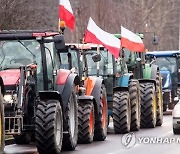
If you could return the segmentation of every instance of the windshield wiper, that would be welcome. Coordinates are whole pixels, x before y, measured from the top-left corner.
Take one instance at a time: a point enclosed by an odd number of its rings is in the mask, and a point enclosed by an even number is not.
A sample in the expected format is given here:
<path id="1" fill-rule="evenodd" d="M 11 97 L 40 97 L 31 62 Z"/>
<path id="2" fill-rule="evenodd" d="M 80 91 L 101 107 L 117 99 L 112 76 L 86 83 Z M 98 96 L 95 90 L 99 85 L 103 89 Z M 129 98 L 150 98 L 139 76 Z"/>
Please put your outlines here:
<path id="1" fill-rule="evenodd" d="M 30 49 L 25 46 L 21 41 L 22 40 L 20 40 L 16 37 L 15 37 L 18 41 L 27 51 L 33 55 L 33 59 L 35 59 L 35 56 Z"/>

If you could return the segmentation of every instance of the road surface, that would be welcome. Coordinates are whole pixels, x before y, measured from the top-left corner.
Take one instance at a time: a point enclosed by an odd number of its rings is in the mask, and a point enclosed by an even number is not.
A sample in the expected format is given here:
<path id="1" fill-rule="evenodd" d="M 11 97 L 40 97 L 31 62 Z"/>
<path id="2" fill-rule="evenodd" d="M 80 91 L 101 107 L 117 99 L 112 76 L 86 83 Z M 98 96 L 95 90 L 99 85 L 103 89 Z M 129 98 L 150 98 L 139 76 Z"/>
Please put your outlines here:
<path id="1" fill-rule="evenodd" d="M 114 134 L 113 130 L 112 123 L 110 123 L 110 127 L 108 131 L 108 135 L 106 140 L 104 141 L 98 142 L 94 142 L 91 144 L 84 144 L 78 145 L 75 151 L 63 151 L 62 154 L 130 154 L 134 153 L 143 154 L 179 154 L 180 148 L 180 135 L 174 135 L 172 131 L 172 119 L 171 115 L 165 115 L 164 117 L 164 121 L 162 126 L 151 129 L 142 129 L 138 132 L 135 132 L 135 138 L 134 142 L 129 144 L 130 148 L 125 148 L 122 144 L 122 142 L 126 140 L 122 140 L 122 136 L 124 135 L 118 135 Z M 8 154 L 38 154 L 34 145 L 29 145 L 22 147 L 23 146 L 13 145 L 9 145 L 5 147 L 5 153 Z"/>

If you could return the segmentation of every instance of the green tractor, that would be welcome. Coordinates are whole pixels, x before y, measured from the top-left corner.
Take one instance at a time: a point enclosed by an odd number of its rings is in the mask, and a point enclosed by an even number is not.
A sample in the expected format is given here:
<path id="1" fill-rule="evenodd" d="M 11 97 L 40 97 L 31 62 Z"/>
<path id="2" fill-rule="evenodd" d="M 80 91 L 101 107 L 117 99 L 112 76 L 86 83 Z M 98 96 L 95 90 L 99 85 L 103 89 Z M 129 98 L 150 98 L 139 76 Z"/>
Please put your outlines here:
<path id="1" fill-rule="evenodd" d="M 163 122 L 163 109 L 162 88 L 162 81 L 160 73 L 159 68 L 158 66 L 154 64 L 154 61 L 149 62 L 145 57 L 145 52 L 133 52 L 123 48 L 122 53 L 124 56 L 128 70 L 128 72 L 133 74 L 133 78 L 137 79 L 139 81 L 140 87 L 140 94 L 141 114 L 141 127 L 144 128 L 153 128 L 156 126 L 161 126 Z M 122 36 L 119 34 L 115 34 L 116 37 L 120 38 Z M 142 38 L 144 37 L 140 34 L 136 34 L 138 35 Z"/>
<path id="2" fill-rule="evenodd" d="M 145 55 L 145 53 L 141 53 L 133 52 L 123 49 L 124 54 L 126 58 L 126 62 L 128 69 L 129 72 L 133 73 L 134 78 L 139 80 L 140 86 L 141 113 L 141 127 L 153 128 L 153 127 L 157 126 L 161 126 L 163 121 L 163 109 L 162 88 L 162 81 L 159 69 L 157 65 L 153 64 L 153 60 L 151 63 L 146 62 Z"/>

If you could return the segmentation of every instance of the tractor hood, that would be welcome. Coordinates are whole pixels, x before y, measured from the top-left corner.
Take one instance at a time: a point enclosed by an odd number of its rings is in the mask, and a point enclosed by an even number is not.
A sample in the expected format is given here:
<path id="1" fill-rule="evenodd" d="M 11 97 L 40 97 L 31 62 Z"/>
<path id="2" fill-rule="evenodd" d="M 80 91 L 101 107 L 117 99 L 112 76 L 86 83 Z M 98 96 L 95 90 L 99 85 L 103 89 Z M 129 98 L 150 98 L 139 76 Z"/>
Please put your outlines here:
<path id="1" fill-rule="evenodd" d="M 172 88 L 172 82 L 171 75 L 170 71 L 166 70 L 161 70 L 160 73 L 162 77 L 162 88 L 163 90 L 167 89 L 171 90 Z"/>
<path id="2" fill-rule="evenodd" d="M 5 86 L 10 85 L 16 85 L 17 84 L 20 77 L 20 69 L 7 69 L 9 70 L 4 70 L 0 71 L 0 75 L 2 78 Z"/>

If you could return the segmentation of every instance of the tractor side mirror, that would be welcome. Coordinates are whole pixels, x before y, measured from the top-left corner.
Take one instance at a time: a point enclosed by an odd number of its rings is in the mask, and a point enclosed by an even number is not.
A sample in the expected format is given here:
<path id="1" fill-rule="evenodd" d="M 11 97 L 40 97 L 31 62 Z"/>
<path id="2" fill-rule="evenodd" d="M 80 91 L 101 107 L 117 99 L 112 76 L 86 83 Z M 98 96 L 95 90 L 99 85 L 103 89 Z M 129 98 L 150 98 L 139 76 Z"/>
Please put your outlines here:
<path id="1" fill-rule="evenodd" d="M 92 56 L 92 58 L 94 62 L 98 62 L 101 61 L 101 55 L 100 54 L 96 54 Z"/>
<path id="2" fill-rule="evenodd" d="M 64 50 L 65 48 L 65 44 L 64 37 L 63 37 L 59 35 L 55 36 L 54 36 L 53 40 L 55 43 L 55 48 L 58 50 Z"/>

